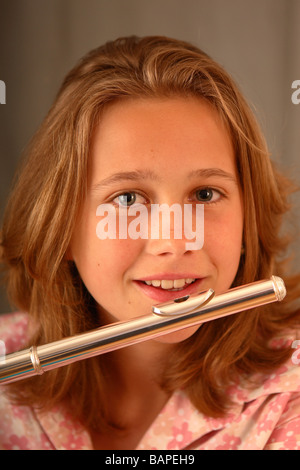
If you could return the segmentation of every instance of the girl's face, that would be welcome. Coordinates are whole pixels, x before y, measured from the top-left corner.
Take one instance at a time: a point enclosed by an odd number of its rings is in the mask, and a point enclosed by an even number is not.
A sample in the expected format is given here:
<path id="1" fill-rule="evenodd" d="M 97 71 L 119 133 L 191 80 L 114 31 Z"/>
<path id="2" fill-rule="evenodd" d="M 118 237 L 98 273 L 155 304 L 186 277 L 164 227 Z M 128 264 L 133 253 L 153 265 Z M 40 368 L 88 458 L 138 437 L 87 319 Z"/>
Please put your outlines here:
<path id="1" fill-rule="evenodd" d="M 229 135 L 217 112 L 205 101 L 192 98 L 173 98 L 169 99 L 134 99 L 112 104 L 104 112 L 94 135 L 90 158 L 88 193 L 71 242 L 70 251 L 84 284 L 99 305 L 99 313 L 105 316 L 105 322 L 129 319 L 150 313 L 152 305 L 212 288 L 218 293 L 229 289 L 236 275 L 240 259 L 243 228 L 243 207 L 233 148 Z M 204 243 L 202 249 L 191 249 L 186 245 L 193 240 L 186 239 L 184 229 L 182 238 L 175 238 L 175 222 L 170 218 L 170 237 L 163 238 L 161 224 L 158 238 L 150 238 L 150 216 L 152 204 L 164 204 L 170 207 L 174 204 L 181 205 L 183 218 L 186 204 L 193 210 L 193 230 L 196 226 L 196 206 L 204 208 Z M 135 239 L 127 233 L 127 238 L 119 239 L 119 214 L 122 221 L 130 209 L 139 206 L 149 214 L 148 237 Z M 96 232 L 99 222 L 103 221 L 107 214 L 97 215 L 97 208 L 103 204 L 109 204 L 116 217 L 116 238 L 100 239 Z M 195 328 L 178 335 L 178 340 L 183 339 L 193 332 Z M 135 216 L 127 216 L 128 225 L 137 221 L 138 211 Z"/>

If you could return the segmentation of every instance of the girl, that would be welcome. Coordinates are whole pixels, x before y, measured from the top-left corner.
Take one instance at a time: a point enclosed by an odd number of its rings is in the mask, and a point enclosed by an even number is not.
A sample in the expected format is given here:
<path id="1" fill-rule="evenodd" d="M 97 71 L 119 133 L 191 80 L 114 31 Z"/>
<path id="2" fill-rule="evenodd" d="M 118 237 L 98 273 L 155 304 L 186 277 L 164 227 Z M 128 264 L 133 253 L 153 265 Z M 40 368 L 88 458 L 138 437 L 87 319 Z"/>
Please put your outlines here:
<path id="1" fill-rule="evenodd" d="M 254 116 L 235 84 L 224 70 L 202 51 L 186 43 L 162 37 L 129 38 L 111 42 L 91 52 L 67 75 L 52 108 L 30 145 L 7 207 L 1 235 L 2 262 L 6 273 L 7 291 L 13 303 L 22 313 L 1 316 L 0 336 L 8 352 L 33 344 L 43 344 L 121 320 L 125 320 L 149 313 L 153 304 L 212 288 L 219 294 L 232 287 L 277 275 L 284 277 L 288 293 L 284 303 L 259 308 L 191 328 L 52 371 L 2 388 L 0 438 L 2 449 L 295 449 L 300 447 L 300 370 L 292 359 L 300 312 L 293 303 L 299 296 L 298 278 L 288 277 L 280 260 L 288 245 L 287 237 L 282 235 L 283 216 L 289 210 L 288 197 L 293 185 L 275 169 Z M 131 208 L 151 209 L 154 204 L 190 206 L 195 217 L 197 207 L 204 207 L 204 243 L 202 249 L 189 249 L 185 235 L 175 238 L 175 221 L 171 225 L 170 237 L 120 237 L 98 237 L 97 226 L 103 218 L 97 210 L 104 204 L 109 205 L 122 220 L 132 221 Z"/>

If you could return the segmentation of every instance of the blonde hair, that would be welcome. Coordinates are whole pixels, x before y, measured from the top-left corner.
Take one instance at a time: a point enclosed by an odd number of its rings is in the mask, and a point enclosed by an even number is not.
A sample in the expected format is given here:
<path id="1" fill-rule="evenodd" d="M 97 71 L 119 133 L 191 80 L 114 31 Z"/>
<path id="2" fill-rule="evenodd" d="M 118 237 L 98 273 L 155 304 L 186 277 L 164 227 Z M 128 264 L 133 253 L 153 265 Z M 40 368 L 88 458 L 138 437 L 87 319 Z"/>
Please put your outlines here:
<path id="1" fill-rule="evenodd" d="M 66 77 L 55 101 L 42 125 L 29 146 L 6 210 L 2 232 L 2 260 L 6 273 L 7 291 L 14 305 L 27 312 L 38 327 L 30 343 L 43 344 L 99 326 L 95 303 L 83 284 L 73 262 L 67 261 L 66 254 L 81 205 L 85 197 L 89 151 L 94 128 L 101 116 L 101 110 L 110 103 L 128 97 L 151 97 L 194 96 L 207 100 L 222 116 L 232 137 L 244 203 L 244 252 L 233 286 L 265 278 L 273 274 L 284 276 L 289 294 L 284 305 L 258 308 L 249 312 L 207 323 L 192 337 L 178 345 L 162 381 L 164 387 L 171 391 L 178 387 L 183 388 L 199 410 L 210 416 L 223 416 L 230 404 L 226 389 L 240 375 L 250 378 L 254 373 L 270 371 L 282 364 L 290 354 L 290 350 L 271 350 L 267 342 L 279 331 L 293 324 L 298 313 L 290 304 L 300 294 L 295 279 L 285 277 L 283 267 L 278 260 L 288 245 L 288 240 L 280 235 L 283 215 L 289 210 L 288 195 L 293 188 L 291 183 L 276 170 L 269 157 L 267 146 L 251 110 L 230 76 L 204 52 L 187 43 L 163 37 L 129 37 L 110 42 L 86 55 Z M 11 392 L 19 403 L 49 408 L 62 401 L 67 402 L 73 413 L 88 427 L 101 428 L 107 422 L 105 384 L 102 377 L 109 360 L 109 354 L 49 372 L 43 376 L 11 385 Z M 91 394 L 91 383 L 95 393 Z"/>

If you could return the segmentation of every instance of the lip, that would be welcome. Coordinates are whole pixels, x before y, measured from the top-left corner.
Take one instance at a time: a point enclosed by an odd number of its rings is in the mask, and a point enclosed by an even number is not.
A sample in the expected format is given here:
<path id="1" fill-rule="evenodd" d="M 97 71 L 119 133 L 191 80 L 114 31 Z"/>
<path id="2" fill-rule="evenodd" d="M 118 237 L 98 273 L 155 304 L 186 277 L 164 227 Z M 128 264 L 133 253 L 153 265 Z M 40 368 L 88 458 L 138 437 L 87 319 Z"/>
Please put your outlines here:
<path id="1" fill-rule="evenodd" d="M 187 279 L 200 279 L 199 275 L 198 274 L 184 273 L 159 273 L 161 274 L 157 274 L 140 278 L 139 277 L 138 281 L 143 281 L 162 280 L 166 280 Z"/>
<path id="2" fill-rule="evenodd" d="M 200 292 L 203 282 L 205 278 L 201 278 L 197 279 L 194 283 L 188 285 L 183 289 L 176 291 L 169 291 L 156 287 L 150 286 L 140 281 L 151 280 L 155 279 L 160 280 L 164 279 L 169 280 L 188 278 L 194 278 L 197 276 L 186 276 L 178 277 L 177 273 L 176 276 L 172 275 L 174 277 L 153 277 L 153 276 L 139 280 L 133 280 L 134 284 L 148 297 L 155 301 L 160 303 L 170 301 L 187 295 L 191 295 Z"/>

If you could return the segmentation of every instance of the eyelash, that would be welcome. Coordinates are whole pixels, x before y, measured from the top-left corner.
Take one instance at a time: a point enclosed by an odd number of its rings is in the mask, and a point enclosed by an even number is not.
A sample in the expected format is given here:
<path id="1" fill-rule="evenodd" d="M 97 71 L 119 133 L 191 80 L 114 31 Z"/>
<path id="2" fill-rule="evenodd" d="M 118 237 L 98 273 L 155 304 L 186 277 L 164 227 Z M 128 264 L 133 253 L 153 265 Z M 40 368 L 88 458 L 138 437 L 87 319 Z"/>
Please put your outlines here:
<path id="1" fill-rule="evenodd" d="M 136 195 L 141 197 L 146 200 L 146 197 L 136 191 L 125 191 L 123 192 L 113 196 L 109 202 L 111 202 L 115 205 L 121 208 L 127 208 L 140 203 L 136 203 L 136 199 L 131 205 L 123 205 L 117 202 L 115 202 L 116 199 L 127 194 L 128 195 Z M 202 201 L 202 204 L 209 205 L 217 204 L 221 200 L 226 197 L 224 193 L 221 191 L 211 187 L 204 187 L 202 188 L 198 189 L 193 193 L 195 194 L 201 191 L 210 191 L 213 193 L 217 193 L 218 197 L 216 201 Z M 212 199 L 214 196 L 214 194 L 212 194 Z M 201 201 L 196 201 L 200 203 Z M 146 203 L 141 203 L 144 204 Z"/>

